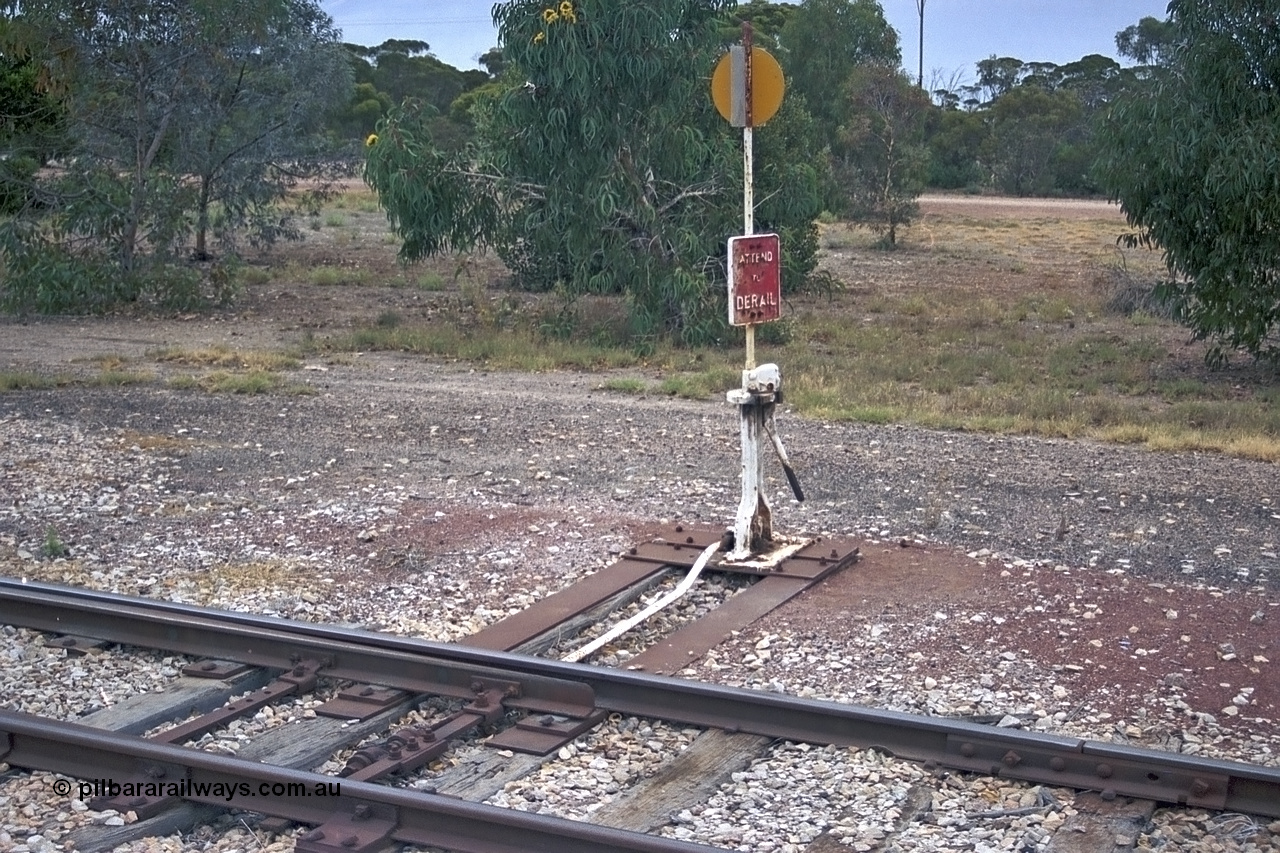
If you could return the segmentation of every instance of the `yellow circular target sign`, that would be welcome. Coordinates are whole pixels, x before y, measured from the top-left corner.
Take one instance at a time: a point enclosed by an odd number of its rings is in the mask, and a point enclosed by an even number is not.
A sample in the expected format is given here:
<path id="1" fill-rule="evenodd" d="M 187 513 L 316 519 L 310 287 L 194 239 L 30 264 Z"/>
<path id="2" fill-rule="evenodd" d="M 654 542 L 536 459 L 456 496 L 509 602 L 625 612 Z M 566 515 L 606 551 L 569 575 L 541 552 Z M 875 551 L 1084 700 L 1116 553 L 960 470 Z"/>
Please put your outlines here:
<path id="1" fill-rule="evenodd" d="M 740 46 L 735 46 L 719 60 L 712 75 L 711 90 L 713 102 L 721 115 L 735 127 L 758 126 L 768 121 L 780 107 L 785 89 L 785 82 L 783 72 L 777 60 L 764 49 L 752 46 L 750 54 L 751 73 L 750 88 L 750 112 L 748 117 L 747 105 L 746 50 Z"/>

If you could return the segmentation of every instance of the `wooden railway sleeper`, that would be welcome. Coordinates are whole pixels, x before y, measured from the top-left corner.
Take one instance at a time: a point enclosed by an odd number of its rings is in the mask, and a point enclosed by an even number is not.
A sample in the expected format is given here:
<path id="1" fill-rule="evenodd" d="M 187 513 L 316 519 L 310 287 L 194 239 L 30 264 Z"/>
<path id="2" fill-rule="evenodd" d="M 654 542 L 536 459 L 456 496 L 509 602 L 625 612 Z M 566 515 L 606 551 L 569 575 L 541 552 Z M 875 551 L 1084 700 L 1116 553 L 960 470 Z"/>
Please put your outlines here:
<path id="1" fill-rule="evenodd" d="M 187 722 L 160 732 L 147 738 L 155 742 L 177 744 L 197 738 L 238 718 L 254 713 L 261 708 L 289 695 L 306 693 L 314 688 L 324 663 L 313 660 L 299 660 L 294 667 L 263 687 Z M 181 798 L 164 795 L 139 795 L 127 796 L 106 794 L 92 798 L 88 804 L 91 809 L 98 810 L 112 809 L 121 813 L 134 812 L 139 819 L 147 819 L 177 804 Z M 147 768 L 127 781 L 134 783 L 144 783 L 157 781 L 154 769 Z"/>
<path id="2" fill-rule="evenodd" d="M 474 700 L 460 710 L 440 721 L 402 728 L 396 731 L 381 742 L 358 750 L 348 761 L 339 775 L 355 781 L 371 781 L 393 773 L 410 772 L 437 758 L 448 750 L 451 741 L 483 725 L 492 725 L 508 711 L 502 703 L 504 690 L 489 688 L 478 691 Z"/>

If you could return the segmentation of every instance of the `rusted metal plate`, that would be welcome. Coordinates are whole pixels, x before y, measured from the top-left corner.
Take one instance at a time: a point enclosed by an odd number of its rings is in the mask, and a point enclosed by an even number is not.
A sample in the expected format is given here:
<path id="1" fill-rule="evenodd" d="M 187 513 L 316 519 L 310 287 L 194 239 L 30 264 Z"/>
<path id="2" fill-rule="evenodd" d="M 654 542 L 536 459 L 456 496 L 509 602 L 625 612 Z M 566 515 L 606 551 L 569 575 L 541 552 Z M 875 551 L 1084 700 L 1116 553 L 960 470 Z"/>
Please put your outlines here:
<path id="1" fill-rule="evenodd" d="M 184 676 L 217 680 L 224 680 L 234 678 L 251 671 L 257 667 L 232 661 L 218 660 L 205 660 L 192 663 L 185 666 L 181 672 Z"/>
<path id="2" fill-rule="evenodd" d="M 607 716 L 606 712 L 596 712 L 584 718 L 575 718 L 552 715 L 539 715 L 526 717 L 513 726 L 489 739 L 485 744 L 490 747 L 537 755 L 548 755 L 597 725 Z"/>
<path id="3" fill-rule="evenodd" d="M 678 672 L 700 658 L 730 635 L 734 631 L 741 630 L 813 584 L 814 580 L 771 574 L 723 602 L 720 606 L 689 623 L 628 661 L 623 667 L 655 674 L 672 674 Z"/>
<path id="4" fill-rule="evenodd" d="M 314 709 L 317 715 L 341 719 L 351 719 L 362 720 L 367 719 L 400 702 L 409 695 L 403 691 L 366 685 L 354 685 L 343 690 L 335 697 Z"/>
<path id="5" fill-rule="evenodd" d="M 818 537 L 794 550 L 787 549 L 780 560 L 770 560 L 735 562 L 713 559 L 707 570 L 762 576 L 778 574 L 816 580 L 850 565 L 858 559 L 858 546 L 853 540 L 829 539 Z M 706 529 L 690 530 L 679 527 L 660 538 L 635 547 L 628 552 L 627 559 L 686 569 L 692 566 L 703 549 L 723 536 L 722 532 Z M 786 548 L 786 543 L 779 542 L 779 548 Z"/>
<path id="6" fill-rule="evenodd" d="M 103 648 L 107 643 L 103 640 L 87 637 L 66 635 L 58 637 L 49 641 L 48 646 L 65 650 L 68 656 L 82 656 L 88 654 L 92 651 Z"/>
<path id="7" fill-rule="evenodd" d="M 560 591 L 542 599 L 520 612 L 507 617 L 461 640 L 464 645 L 493 650 L 511 650 L 551 630 L 560 624 L 662 571 L 664 564 L 638 560 L 625 556 L 618 561 Z"/>
<path id="8" fill-rule="evenodd" d="M 412 771 L 448 752 L 450 741 L 467 733 L 487 720 L 484 714 L 462 711 L 441 720 L 398 730 L 380 743 L 364 747 L 353 754 L 340 773 L 342 777 L 356 781 L 371 781 L 393 773 Z"/>
<path id="9" fill-rule="evenodd" d="M 388 848 L 392 833 L 398 824 L 398 815 L 394 808 L 360 802 L 350 813 L 335 813 L 331 818 L 319 827 L 302 834 L 295 843 L 295 850 L 299 853 L 376 853 Z"/>

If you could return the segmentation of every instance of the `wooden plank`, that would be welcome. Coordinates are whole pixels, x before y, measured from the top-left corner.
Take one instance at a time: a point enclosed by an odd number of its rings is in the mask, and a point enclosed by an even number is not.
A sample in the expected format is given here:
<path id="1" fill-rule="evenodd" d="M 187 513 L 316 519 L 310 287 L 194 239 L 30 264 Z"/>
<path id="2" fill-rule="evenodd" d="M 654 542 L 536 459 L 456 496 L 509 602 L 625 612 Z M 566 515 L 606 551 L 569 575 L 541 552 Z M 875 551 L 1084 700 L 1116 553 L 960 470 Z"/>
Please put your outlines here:
<path id="1" fill-rule="evenodd" d="M 507 783 L 515 781 L 536 770 L 555 755 L 541 756 L 518 754 L 509 757 L 501 755 L 494 749 L 475 754 L 457 765 L 441 773 L 432 783 L 438 793 L 474 802 L 483 802 L 504 788 Z"/>
<path id="2" fill-rule="evenodd" d="M 329 759 L 334 752 L 377 731 L 383 730 L 403 717 L 414 705 L 414 701 L 406 701 L 376 716 L 360 722 L 348 724 L 340 720 L 318 717 L 280 726 L 266 731 L 240 750 L 238 757 L 286 767 L 311 769 Z M 223 808 L 183 803 L 150 819 L 119 827 L 89 826 L 75 830 L 64 837 L 80 853 L 100 853 L 143 838 L 191 832 L 196 826 L 226 812 Z M 234 807 L 252 810 L 252 799 L 234 801 Z"/>
<path id="3" fill-rule="evenodd" d="M 717 607 L 655 643 L 625 663 L 623 668 L 643 671 L 654 674 L 673 674 L 693 663 L 736 631 L 742 630 L 814 583 L 810 579 L 773 575 L 764 578 L 729 598 Z"/>
<path id="4" fill-rule="evenodd" d="M 1149 827 L 1155 808 L 1155 802 L 1149 800 L 1121 797 L 1105 800 L 1097 793 L 1089 792 L 1077 795 L 1073 804 L 1077 814 L 1069 816 L 1051 837 L 1048 844 L 1043 850 L 1047 853 L 1115 853 L 1132 849 L 1139 835 Z"/>
<path id="5" fill-rule="evenodd" d="M 933 790 L 925 785 L 914 785 L 908 791 L 898 807 L 899 815 L 892 828 L 883 838 L 874 841 L 874 850 L 887 850 L 898 849 L 894 842 L 901 833 L 923 813 L 932 807 Z M 847 853 L 853 848 L 841 839 L 832 835 L 829 827 L 806 846 L 803 853 Z M 860 816 L 858 812 L 846 813 L 856 817 Z"/>
<path id="6" fill-rule="evenodd" d="M 614 800 L 594 812 L 591 818 L 593 823 L 639 832 L 649 832 L 670 822 L 672 813 L 706 800 L 734 773 L 749 765 L 771 742 L 770 738 L 740 733 L 730 734 L 718 729 L 710 729 L 701 734 L 686 750 L 667 763 L 653 776 L 641 781 Z"/>
<path id="7" fill-rule="evenodd" d="M 164 691 L 141 694 L 129 697 L 113 705 L 88 715 L 76 722 L 107 730 L 137 735 L 169 722 L 178 721 L 194 714 L 202 714 L 223 706 L 232 696 L 259 688 L 270 681 L 272 673 L 259 667 L 234 679 L 222 680 L 182 677 L 166 685 Z"/>

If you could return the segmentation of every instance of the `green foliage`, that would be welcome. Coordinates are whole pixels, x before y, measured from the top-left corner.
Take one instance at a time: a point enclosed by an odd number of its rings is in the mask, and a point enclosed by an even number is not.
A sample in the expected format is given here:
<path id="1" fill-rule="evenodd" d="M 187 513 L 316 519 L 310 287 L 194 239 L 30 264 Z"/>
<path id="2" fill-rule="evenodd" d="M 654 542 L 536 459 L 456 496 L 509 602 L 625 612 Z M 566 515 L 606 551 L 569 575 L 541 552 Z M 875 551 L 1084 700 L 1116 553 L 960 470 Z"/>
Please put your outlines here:
<path id="1" fill-rule="evenodd" d="M 1174 0 L 1169 8 L 1180 49 L 1169 54 L 1167 65 L 1155 70 L 1150 85 L 1119 99 L 1107 119 L 1099 175 L 1110 196 L 1120 202 L 1130 223 L 1139 230 L 1129 240 L 1161 247 L 1173 279 L 1163 289 L 1197 338 L 1211 340 L 1210 362 L 1224 362 L 1232 350 L 1243 350 L 1256 358 L 1280 361 L 1280 238 L 1275 225 L 1280 219 L 1280 54 L 1276 50 L 1278 33 L 1275 12 L 1241 0 Z"/>
<path id="2" fill-rule="evenodd" d="M 787 74 L 789 90 L 803 96 L 826 138 L 833 141 L 847 116 L 847 100 L 833 96 L 858 66 L 874 63 L 896 68 L 902 62 L 897 32 L 886 22 L 881 4 L 875 0 L 803 0 L 798 9 L 788 17 L 780 37 L 783 54 L 780 58 Z"/>
<path id="3" fill-rule="evenodd" d="M 49 560 L 63 558 L 69 555 L 70 550 L 62 540 L 53 525 L 48 525 L 41 546 L 41 556 Z"/>
<path id="4" fill-rule="evenodd" d="M 215 236 L 231 249 L 237 233 L 259 243 L 297 235 L 285 203 L 300 180 L 327 176 L 334 163 L 319 147 L 319 120 L 333 97 L 345 89 L 346 67 L 330 19 L 310 0 L 0 0 L 0 11 L 21 11 L 15 25 L 0 30 L 1 48 L 30 59 L 43 89 L 62 98 L 69 137 L 63 168 L 28 191 L 40 201 L 2 228 L 0 248 L 8 272 L 0 299 L 16 310 L 62 311 L 99 310 L 115 302 L 145 297 L 159 304 L 185 308 L 203 302 L 210 287 L 218 300 L 233 290 L 215 266 L 207 279 L 175 261 L 190 246 L 198 260 L 207 260 L 207 237 Z"/>
<path id="5" fill-rule="evenodd" d="M 1176 30 L 1170 21 L 1162 21 L 1150 16 L 1145 16 L 1136 24 L 1126 28 L 1116 34 L 1115 41 L 1119 53 L 1144 66 L 1158 65 L 1171 56 L 1172 52 L 1176 46 Z"/>
<path id="6" fill-rule="evenodd" d="M 1046 194 L 1052 189 L 1053 172 L 1050 167 L 1060 147 L 1081 124 L 1081 107 L 1079 98 L 1068 90 L 1045 91 L 1034 86 L 1017 86 L 996 100 L 990 110 L 991 131 L 987 143 L 987 159 L 1001 189 L 1017 195 Z"/>
<path id="7" fill-rule="evenodd" d="M 366 174 L 403 241 L 402 256 L 411 260 L 450 249 L 467 250 L 484 244 L 495 248 L 524 288 L 545 291 L 560 289 L 568 300 L 590 293 L 625 294 L 633 333 L 639 341 L 669 336 L 690 343 L 722 340 L 726 332 L 723 302 L 725 239 L 740 230 L 741 158 L 735 133 L 713 112 L 705 82 L 719 50 L 718 28 L 733 0 L 645 0 L 624 4 L 594 0 L 547 5 L 531 0 L 513 0 L 494 9 L 511 78 L 527 81 L 477 103 L 473 112 L 479 137 L 475 149 L 451 155 L 434 146 L 424 107 L 409 105 L 386 118 L 369 153 Z M 811 222 L 820 209 L 821 166 L 815 164 L 813 125 L 798 98 L 757 134 L 762 167 L 757 174 L 758 230 L 776 229 L 783 235 L 785 276 L 793 285 L 813 269 L 816 235 Z"/>
<path id="8" fill-rule="evenodd" d="M 455 108 L 454 104 L 476 90 L 492 84 L 503 68 L 502 50 L 495 48 L 481 57 L 481 62 L 490 68 L 490 73 L 474 70 L 461 70 L 441 61 L 429 53 L 430 47 L 426 42 L 392 39 L 374 47 L 343 44 L 357 84 L 347 103 L 329 116 L 329 125 L 336 134 L 348 140 L 365 139 L 394 105 L 408 99 L 433 107 L 432 134 L 437 145 L 448 150 L 460 149 L 471 139 L 468 111 L 474 97 Z"/>
<path id="9" fill-rule="evenodd" d="M 981 165 L 981 152 L 989 132 L 983 114 L 956 109 L 945 109 L 934 115 L 928 144 L 930 153 L 928 185 L 953 190 L 978 185 L 986 181 L 988 173 Z"/>
<path id="10" fill-rule="evenodd" d="M 868 65 L 851 74 L 846 96 L 852 111 L 841 139 L 847 151 L 840 175 L 845 180 L 853 217 L 868 222 L 882 234 L 885 246 L 895 246 L 897 226 L 911 222 L 918 213 L 917 199 L 923 189 L 928 167 L 928 153 L 923 141 L 923 132 L 929 104 L 928 96 L 902 72 L 881 65 Z"/>

